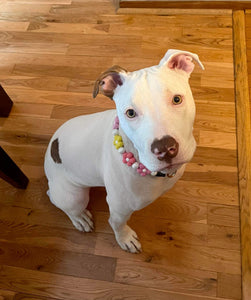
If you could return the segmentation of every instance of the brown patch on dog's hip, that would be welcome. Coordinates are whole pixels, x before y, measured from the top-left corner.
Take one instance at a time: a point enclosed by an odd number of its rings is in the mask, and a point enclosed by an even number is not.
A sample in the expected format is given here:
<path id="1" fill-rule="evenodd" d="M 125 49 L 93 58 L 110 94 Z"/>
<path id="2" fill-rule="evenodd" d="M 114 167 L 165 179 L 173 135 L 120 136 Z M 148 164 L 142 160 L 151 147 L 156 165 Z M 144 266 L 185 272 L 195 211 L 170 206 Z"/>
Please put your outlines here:
<path id="1" fill-rule="evenodd" d="M 60 163 L 58 164 L 62 163 L 62 161 L 59 154 L 59 142 L 58 138 L 54 140 L 51 145 L 51 156 L 53 160 L 56 163 Z"/>

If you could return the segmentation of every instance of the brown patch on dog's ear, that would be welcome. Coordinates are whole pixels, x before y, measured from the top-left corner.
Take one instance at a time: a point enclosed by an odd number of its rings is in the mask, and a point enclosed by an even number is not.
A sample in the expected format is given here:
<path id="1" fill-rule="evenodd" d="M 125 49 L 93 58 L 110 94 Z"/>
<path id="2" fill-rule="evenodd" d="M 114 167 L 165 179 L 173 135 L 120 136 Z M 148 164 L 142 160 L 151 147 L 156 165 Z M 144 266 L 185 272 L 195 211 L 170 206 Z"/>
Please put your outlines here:
<path id="1" fill-rule="evenodd" d="M 123 82 L 120 73 L 127 73 L 127 70 L 126 70 L 119 66 L 115 65 L 106 71 L 101 74 L 94 84 L 93 97 L 94 99 L 98 95 L 99 91 L 103 94 L 111 99 L 113 98 L 114 92 L 114 91 L 118 85 L 122 86 Z"/>
<path id="2" fill-rule="evenodd" d="M 51 145 L 51 156 L 54 162 L 57 163 L 61 164 L 62 162 L 62 161 L 59 154 L 59 143 L 58 138 L 54 140 Z"/>

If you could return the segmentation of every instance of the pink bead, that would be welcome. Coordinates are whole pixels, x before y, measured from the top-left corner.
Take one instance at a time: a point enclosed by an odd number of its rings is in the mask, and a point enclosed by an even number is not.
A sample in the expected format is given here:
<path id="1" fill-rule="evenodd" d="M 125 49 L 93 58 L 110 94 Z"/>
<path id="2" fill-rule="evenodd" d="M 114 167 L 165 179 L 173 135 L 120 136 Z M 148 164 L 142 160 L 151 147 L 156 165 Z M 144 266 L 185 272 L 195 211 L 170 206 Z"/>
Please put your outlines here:
<path id="1" fill-rule="evenodd" d="M 117 129 L 118 131 L 119 127 L 119 120 L 117 116 L 116 117 L 114 121 L 113 128 L 113 129 Z"/>
<path id="2" fill-rule="evenodd" d="M 144 165 L 140 163 L 138 168 L 137 171 L 141 176 L 145 176 L 151 173 L 152 172 L 148 170 Z"/>

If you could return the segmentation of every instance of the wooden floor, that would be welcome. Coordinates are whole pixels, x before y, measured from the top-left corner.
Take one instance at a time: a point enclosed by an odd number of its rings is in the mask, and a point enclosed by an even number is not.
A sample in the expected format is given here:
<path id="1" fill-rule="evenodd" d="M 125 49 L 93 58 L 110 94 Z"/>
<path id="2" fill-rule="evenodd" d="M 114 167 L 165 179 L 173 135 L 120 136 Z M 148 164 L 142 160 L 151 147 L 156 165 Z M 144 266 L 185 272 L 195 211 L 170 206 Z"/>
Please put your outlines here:
<path id="1" fill-rule="evenodd" d="M 87 299 L 178 300 L 241 299 L 241 267 L 237 156 L 233 57 L 232 13 L 218 14 L 179 14 L 166 16 L 148 15 L 116 15 L 114 5 L 108 0 L 5 0 L 0 3 L 0 82 L 15 103 L 9 118 L 0 119 L 0 144 L 30 178 L 28 189 L 24 191 L 13 188 L 4 181 L 0 181 L 0 299 L 62 299 L 83 300 Z M 141 238 L 143 254 L 134 255 L 123 252 L 116 243 L 108 222 L 108 208 L 105 202 L 105 192 L 102 188 L 92 189 L 90 209 L 95 219 L 95 232 L 88 234 L 79 233 L 64 214 L 52 205 L 46 195 L 47 183 L 43 169 L 43 159 L 48 141 L 55 130 L 66 120 L 75 116 L 113 108 L 113 102 L 100 96 L 92 100 L 92 85 L 100 72 L 115 64 L 133 70 L 157 64 L 169 47 L 197 52 L 206 69 L 203 73 L 197 66 L 190 80 L 197 107 L 195 126 L 195 135 L 198 145 L 194 158 L 187 168 L 183 177 L 172 190 L 146 208 L 134 214 L 129 222 Z"/>

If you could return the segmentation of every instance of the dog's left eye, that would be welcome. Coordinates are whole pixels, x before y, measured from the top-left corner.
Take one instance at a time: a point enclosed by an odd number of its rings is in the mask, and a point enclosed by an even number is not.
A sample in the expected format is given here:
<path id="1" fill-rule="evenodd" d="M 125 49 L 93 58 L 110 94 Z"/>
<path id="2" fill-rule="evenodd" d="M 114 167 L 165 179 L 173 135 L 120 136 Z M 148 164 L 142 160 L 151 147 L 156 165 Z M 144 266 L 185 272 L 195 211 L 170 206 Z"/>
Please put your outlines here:
<path id="1" fill-rule="evenodd" d="M 127 117 L 130 118 L 135 118 L 137 114 L 136 113 L 133 109 L 128 109 L 126 112 Z"/>
<path id="2" fill-rule="evenodd" d="M 175 95 L 172 100 L 172 101 L 174 105 L 178 105 L 182 103 L 183 99 L 181 95 Z"/>

